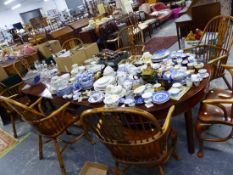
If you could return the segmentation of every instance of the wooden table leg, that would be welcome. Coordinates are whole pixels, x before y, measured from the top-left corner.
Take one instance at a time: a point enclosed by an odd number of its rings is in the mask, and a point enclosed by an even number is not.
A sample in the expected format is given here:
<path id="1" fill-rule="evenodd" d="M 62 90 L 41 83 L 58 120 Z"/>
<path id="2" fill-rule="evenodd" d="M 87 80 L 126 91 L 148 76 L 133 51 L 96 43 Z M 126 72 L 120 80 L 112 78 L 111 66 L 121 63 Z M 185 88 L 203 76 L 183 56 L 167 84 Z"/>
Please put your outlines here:
<path id="1" fill-rule="evenodd" d="M 191 110 L 187 112 L 185 112 L 185 116 L 184 114 L 185 118 L 186 128 L 187 142 L 188 146 L 188 150 L 190 154 L 193 154 L 195 150 L 194 143 L 193 128 L 192 116 L 192 112 Z"/>

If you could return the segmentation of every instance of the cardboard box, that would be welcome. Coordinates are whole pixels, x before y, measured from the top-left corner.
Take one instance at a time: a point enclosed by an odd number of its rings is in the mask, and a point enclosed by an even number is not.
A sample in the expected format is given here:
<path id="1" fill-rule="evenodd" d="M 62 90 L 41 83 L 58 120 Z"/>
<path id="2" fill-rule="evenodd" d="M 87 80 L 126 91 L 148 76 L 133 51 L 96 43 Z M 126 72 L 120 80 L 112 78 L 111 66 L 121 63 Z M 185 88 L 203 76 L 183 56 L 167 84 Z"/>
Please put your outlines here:
<path id="1" fill-rule="evenodd" d="M 90 58 L 94 55 L 98 53 L 99 53 L 99 49 L 96 43 L 92 43 L 90 44 L 84 44 L 83 48 L 88 59 L 89 58 Z"/>
<path id="2" fill-rule="evenodd" d="M 0 81 L 5 80 L 7 77 L 8 79 L 8 76 L 6 72 L 2 66 L 0 66 Z"/>
<path id="3" fill-rule="evenodd" d="M 55 58 L 55 59 L 59 72 L 70 72 L 72 68 L 72 65 L 75 64 L 82 65 L 87 58 L 84 50 L 83 49 L 79 49 L 79 50 L 70 52 L 71 54 L 67 56 L 60 55 L 62 56 Z"/>
<path id="4" fill-rule="evenodd" d="M 98 53 L 99 53 L 99 51 L 98 47 L 96 43 L 91 43 L 93 44 L 84 44 L 84 46 L 82 48 L 78 49 L 72 49 L 66 53 L 59 56 L 60 57 L 55 58 L 56 64 L 57 62 L 58 70 L 61 72 L 70 72 L 73 64 L 83 65 L 85 60 L 89 59 L 90 58 L 94 55 Z"/>
<path id="5" fill-rule="evenodd" d="M 84 166 L 83 166 L 81 170 L 80 175 L 107 175 L 107 173 L 108 167 L 105 165 L 97 163 L 91 162 L 86 162 Z"/>
<path id="6" fill-rule="evenodd" d="M 39 45 L 38 44 L 38 49 L 41 54 L 46 58 L 48 58 L 52 56 L 52 54 L 54 54 L 59 52 L 63 49 L 62 48 L 59 41 L 57 40 L 52 40 L 48 41 Z"/>

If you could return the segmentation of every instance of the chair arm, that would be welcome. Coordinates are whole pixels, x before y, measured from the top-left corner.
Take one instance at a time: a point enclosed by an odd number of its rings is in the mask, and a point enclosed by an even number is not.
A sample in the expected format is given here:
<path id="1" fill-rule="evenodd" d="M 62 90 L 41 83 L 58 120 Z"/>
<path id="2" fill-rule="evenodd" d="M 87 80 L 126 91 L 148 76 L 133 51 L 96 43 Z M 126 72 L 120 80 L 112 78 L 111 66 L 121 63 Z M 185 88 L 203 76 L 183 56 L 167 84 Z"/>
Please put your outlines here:
<path id="1" fill-rule="evenodd" d="M 8 98 L 13 99 L 14 99 L 19 96 L 19 94 L 15 94 L 13 95 L 8 97 Z"/>
<path id="2" fill-rule="evenodd" d="M 119 40 L 119 37 L 117 37 L 113 39 L 106 40 L 107 43 L 113 43 Z"/>
<path id="3" fill-rule="evenodd" d="M 226 69 L 233 69 L 233 65 L 229 65 L 224 64 L 220 65 Z"/>
<path id="4" fill-rule="evenodd" d="M 206 104 L 212 105 L 218 107 L 223 111 L 224 115 L 224 116 L 227 120 L 227 111 L 223 104 L 229 104 L 233 103 L 233 100 L 232 99 L 228 100 L 230 99 L 206 99 L 208 100 L 204 100 L 203 103 Z"/>
<path id="5" fill-rule="evenodd" d="M 172 115 L 175 109 L 175 106 L 174 105 L 170 107 L 165 121 L 162 128 L 164 134 L 165 133 L 166 133 L 169 128 L 171 120 Z"/>
<path id="6" fill-rule="evenodd" d="M 233 99 L 206 99 L 208 100 L 204 100 L 203 103 L 208 104 L 221 104 L 219 103 L 224 104 L 233 104 Z"/>
<path id="7" fill-rule="evenodd" d="M 55 117 L 55 119 L 57 115 L 58 117 L 58 115 L 64 113 L 62 112 L 66 112 L 65 111 L 70 104 L 70 102 L 68 102 L 63 105 L 58 109 L 52 112 L 48 117 L 44 118 L 39 121 L 40 122 L 51 119 Z"/>
<path id="8" fill-rule="evenodd" d="M 228 55 L 224 55 L 222 56 L 221 56 L 212 60 L 211 60 L 207 63 L 210 65 L 214 63 L 218 62 L 218 61 L 228 57 Z"/>
<path id="9" fill-rule="evenodd" d="M 33 107 L 37 106 L 40 112 L 43 113 L 43 111 L 41 107 L 41 102 L 43 98 L 41 97 L 38 99 L 28 107 L 31 108 L 35 108 Z"/>

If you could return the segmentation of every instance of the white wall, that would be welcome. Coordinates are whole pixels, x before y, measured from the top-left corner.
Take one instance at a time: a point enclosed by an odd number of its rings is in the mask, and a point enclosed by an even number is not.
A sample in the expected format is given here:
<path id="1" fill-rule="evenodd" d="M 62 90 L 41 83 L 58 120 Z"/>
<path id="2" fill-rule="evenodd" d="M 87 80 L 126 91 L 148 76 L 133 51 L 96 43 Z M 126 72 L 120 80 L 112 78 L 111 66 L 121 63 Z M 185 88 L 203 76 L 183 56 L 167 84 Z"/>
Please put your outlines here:
<path id="1" fill-rule="evenodd" d="M 18 22 L 22 22 L 21 18 L 19 14 L 20 13 L 28 11 L 39 8 L 42 8 L 42 13 L 45 14 L 46 14 L 47 10 L 53 9 L 57 9 L 60 11 L 69 9 L 68 8 L 65 1 L 66 0 L 49 0 L 46 2 L 43 1 L 39 2 L 37 1 L 36 3 L 34 0 L 30 0 L 30 1 L 24 3 L 23 2 L 21 7 L 15 10 L 0 11 L 0 27 L 5 28 L 5 25 L 11 27 L 11 25 Z"/>

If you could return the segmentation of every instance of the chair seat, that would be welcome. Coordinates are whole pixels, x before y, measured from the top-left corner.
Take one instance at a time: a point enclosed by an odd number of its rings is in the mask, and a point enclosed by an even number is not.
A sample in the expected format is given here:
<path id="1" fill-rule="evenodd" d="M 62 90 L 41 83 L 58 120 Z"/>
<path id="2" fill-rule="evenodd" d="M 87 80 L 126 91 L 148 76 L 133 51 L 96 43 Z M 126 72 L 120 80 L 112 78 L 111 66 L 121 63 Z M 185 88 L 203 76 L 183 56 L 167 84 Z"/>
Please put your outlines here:
<path id="1" fill-rule="evenodd" d="M 20 103 L 28 106 L 28 104 L 29 106 L 31 102 L 29 98 L 25 96 L 23 96 L 16 99 L 16 101 Z"/>
<path id="2" fill-rule="evenodd" d="M 143 23 L 139 23 L 141 24 L 138 24 L 138 27 L 142 30 L 146 30 L 144 29 L 148 28 L 148 25 Z"/>
<path id="3" fill-rule="evenodd" d="M 222 107 L 215 106 L 217 105 L 205 104 L 203 103 L 200 108 L 199 115 L 199 120 L 205 123 L 217 123 L 222 124 L 233 125 L 233 122 L 231 116 L 231 104 L 222 104 L 223 108 L 224 107 L 227 114 L 227 118 L 224 117 L 224 111 L 220 108 Z M 206 99 L 233 99 L 232 91 L 228 90 L 218 89 L 213 89 L 207 94 Z"/>
<path id="4" fill-rule="evenodd" d="M 153 19 L 149 19 L 143 22 L 142 24 L 150 25 L 156 23 L 157 21 L 158 20 L 151 18 Z"/>

